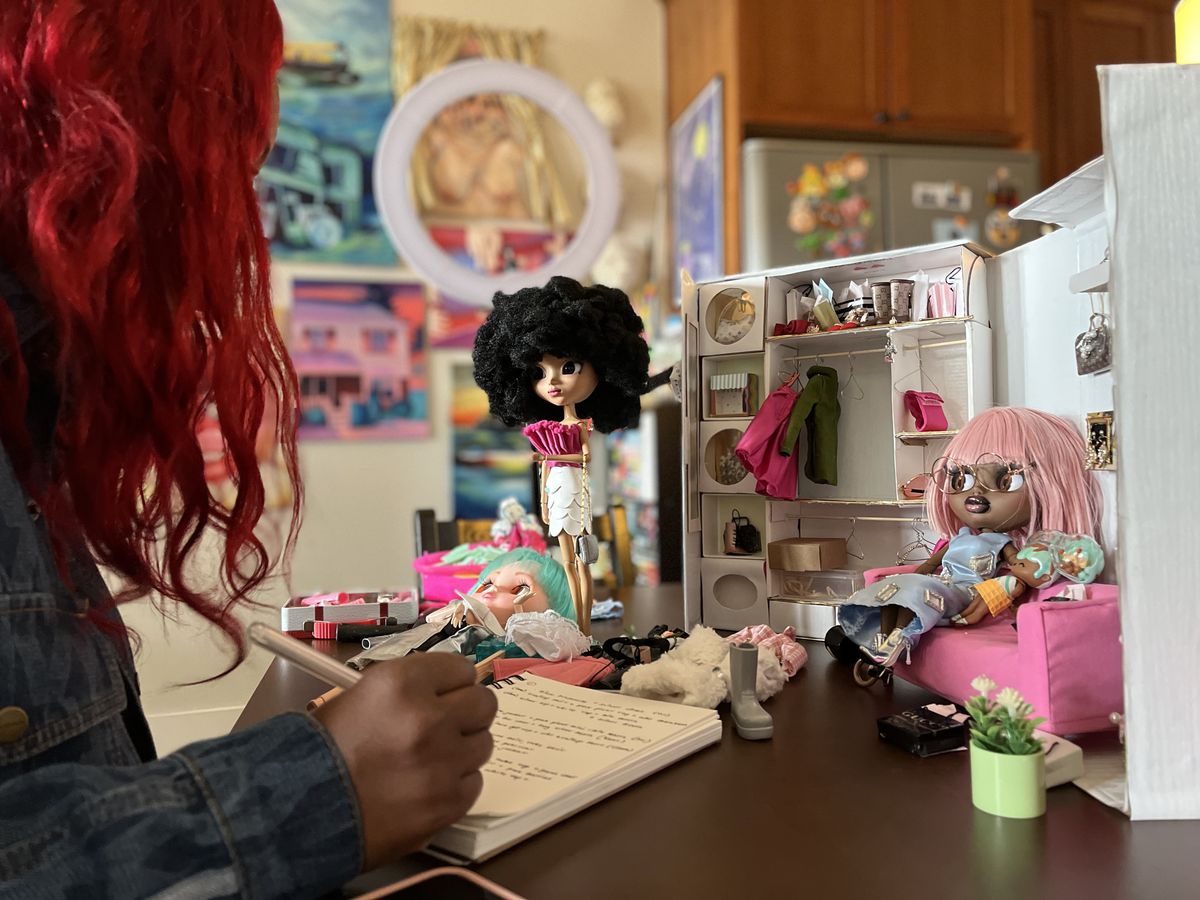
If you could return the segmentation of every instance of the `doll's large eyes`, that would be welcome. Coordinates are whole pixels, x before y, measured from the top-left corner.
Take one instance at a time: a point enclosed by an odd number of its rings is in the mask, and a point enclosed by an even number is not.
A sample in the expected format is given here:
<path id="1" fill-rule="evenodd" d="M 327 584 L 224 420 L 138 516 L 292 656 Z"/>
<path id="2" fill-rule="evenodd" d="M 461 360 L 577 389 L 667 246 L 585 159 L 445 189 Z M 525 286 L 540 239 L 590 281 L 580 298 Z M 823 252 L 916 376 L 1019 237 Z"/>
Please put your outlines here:
<path id="1" fill-rule="evenodd" d="M 1018 471 L 1013 471 L 1007 467 L 1000 472 L 996 480 L 996 490 L 1002 492 L 1014 492 L 1020 490 L 1024 483 L 1024 476 L 1022 472 Z"/>
<path id="2" fill-rule="evenodd" d="M 976 480 L 972 471 L 968 467 L 949 466 L 946 471 L 948 491 L 952 493 L 957 493 L 969 490 L 975 486 Z"/>
<path id="3" fill-rule="evenodd" d="M 576 374 L 582 366 L 574 361 L 568 361 L 563 364 L 562 371 L 562 375 L 571 375 Z"/>

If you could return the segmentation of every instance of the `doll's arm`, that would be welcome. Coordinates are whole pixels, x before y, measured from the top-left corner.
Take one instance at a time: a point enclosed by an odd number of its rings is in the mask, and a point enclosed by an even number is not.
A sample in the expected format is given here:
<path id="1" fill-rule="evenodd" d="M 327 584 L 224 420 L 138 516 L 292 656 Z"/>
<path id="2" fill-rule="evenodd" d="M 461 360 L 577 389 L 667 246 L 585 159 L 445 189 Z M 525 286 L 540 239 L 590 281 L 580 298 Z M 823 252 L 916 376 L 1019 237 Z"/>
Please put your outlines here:
<path id="1" fill-rule="evenodd" d="M 548 506 L 548 500 L 546 490 L 546 479 L 547 465 L 543 458 L 539 462 L 539 490 L 541 517 L 543 524 L 550 525 Z M 541 454 L 535 454 L 536 460 Z"/>
<path id="2" fill-rule="evenodd" d="M 926 560 L 917 566 L 915 572 L 924 575 L 932 575 L 940 566 L 946 549 L 945 545 Z"/>
<path id="3" fill-rule="evenodd" d="M 590 457 L 589 438 L 589 429 L 586 421 L 581 421 L 579 424 L 581 439 L 581 462 L 587 463 Z"/>

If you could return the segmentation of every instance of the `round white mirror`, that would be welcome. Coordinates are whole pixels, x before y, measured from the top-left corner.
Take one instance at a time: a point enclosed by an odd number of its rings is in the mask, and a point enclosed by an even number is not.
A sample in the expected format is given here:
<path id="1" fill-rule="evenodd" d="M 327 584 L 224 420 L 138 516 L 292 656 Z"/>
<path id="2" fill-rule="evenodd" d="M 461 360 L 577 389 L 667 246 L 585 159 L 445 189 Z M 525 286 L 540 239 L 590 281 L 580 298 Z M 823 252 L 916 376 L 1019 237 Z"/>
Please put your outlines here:
<path id="1" fill-rule="evenodd" d="M 608 135 L 572 89 L 545 72 L 510 61 L 469 60 L 450 65 L 416 85 L 394 108 L 382 130 L 374 162 L 374 180 L 377 202 L 386 231 L 402 259 L 446 295 L 486 307 L 496 291 L 510 293 L 524 287 L 543 284 L 554 274 L 583 279 L 598 257 L 616 224 L 619 207 L 619 175 Z M 511 93 L 527 98 L 559 122 L 581 152 L 585 164 L 588 202 L 579 226 L 561 254 L 538 268 L 487 274 L 460 265 L 433 240 L 412 201 L 409 177 L 414 152 L 426 128 L 446 106 L 476 95 Z"/>

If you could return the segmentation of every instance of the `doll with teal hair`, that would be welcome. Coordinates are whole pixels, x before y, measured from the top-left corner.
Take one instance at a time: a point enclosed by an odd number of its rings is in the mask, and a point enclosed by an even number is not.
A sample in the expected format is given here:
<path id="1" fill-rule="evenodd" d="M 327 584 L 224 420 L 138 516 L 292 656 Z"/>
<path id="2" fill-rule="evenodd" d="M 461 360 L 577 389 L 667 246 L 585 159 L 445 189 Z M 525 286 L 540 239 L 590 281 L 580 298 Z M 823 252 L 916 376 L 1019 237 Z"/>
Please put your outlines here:
<path id="1" fill-rule="evenodd" d="M 576 621 L 575 605 L 566 571 L 556 560 L 527 548 L 519 548 L 499 557 L 486 567 L 471 591 L 458 593 L 461 599 L 427 616 L 427 623 L 436 626 L 449 622 L 467 627 L 480 625 L 490 635 L 473 647 L 476 657 L 503 648 L 507 655 L 537 656 L 553 660 L 571 658 L 589 649 L 591 642 L 581 631 Z"/>
<path id="2" fill-rule="evenodd" d="M 1105 560 L 1103 550 L 1095 539 L 1085 534 L 1067 534 L 1057 531 L 1040 531 L 1030 537 L 1008 565 L 1008 573 L 981 582 L 970 587 L 971 602 L 962 612 L 951 617 L 953 624 L 960 626 L 975 624 L 988 615 L 995 616 L 1021 600 L 1027 591 L 1049 587 L 1061 577 L 1076 584 L 1090 584 L 1103 571 Z"/>
<path id="3" fill-rule="evenodd" d="M 347 665 L 360 670 L 378 661 L 397 658 L 416 651 L 457 652 L 481 659 L 500 649 L 510 656 L 536 656 L 552 660 L 570 659 L 587 651 L 592 643 L 582 634 L 575 620 L 575 607 L 565 570 L 559 562 L 524 546 L 497 557 L 485 568 L 470 591 L 458 593 L 460 598 L 428 614 L 425 622 L 399 634 L 392 635 L 349 660 Z"/>
<path id="4" fill-rule="evenodd" d="M 507 625 L 509 619 L 514 613 L 527 612 L 552 611 L 574 623 L 576 619 L 575 608 L 565 570 L 556 560 L 528 548 L 518 548 L 497 558 L 485 568 L 470 593 L 484 602 L 496 617 L 500 625 Z"/>

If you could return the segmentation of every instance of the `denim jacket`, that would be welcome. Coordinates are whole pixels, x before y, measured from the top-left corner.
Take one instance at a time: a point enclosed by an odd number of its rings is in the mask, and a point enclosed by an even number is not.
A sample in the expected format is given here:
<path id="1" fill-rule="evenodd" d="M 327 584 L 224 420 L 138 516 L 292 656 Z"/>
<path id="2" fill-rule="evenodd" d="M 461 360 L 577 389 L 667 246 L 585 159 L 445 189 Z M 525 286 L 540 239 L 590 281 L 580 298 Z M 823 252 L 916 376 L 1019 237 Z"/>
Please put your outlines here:
<path id="1" fill-rule="evenodd" d="M 69 560 L 73 591 L 60 579 L 43 519 L 18 482 L 5 449 L 0 444 L 0 898 L 119 897 L 197 898 L 317 896 L 353 878 L 361 865 L 361 824 L 355 793 L 339 751 L 319 723 L 304 714 L 282 715 L 243 732 L 191 745 L 157 761 L 138 697 L 137 679 L 128 642 L 118 628 L 114 637 L 86 616 L 89 606 L 101 606 L 110 597 L 95 565 L 84 551 Z M 47 323 L 37 302 L 0 266 L 0 300 L 12 311 L 25 355 Z M 48 449 L 54 414 L 46 416 L 44 386 L 31 385 L 30 428 L 37 446 Z"/>

